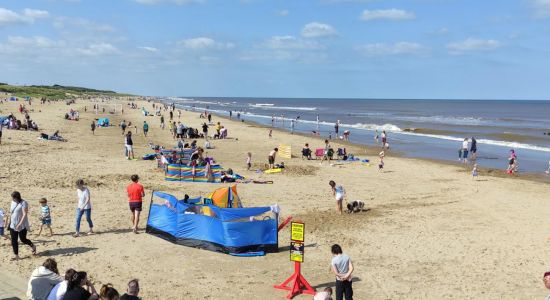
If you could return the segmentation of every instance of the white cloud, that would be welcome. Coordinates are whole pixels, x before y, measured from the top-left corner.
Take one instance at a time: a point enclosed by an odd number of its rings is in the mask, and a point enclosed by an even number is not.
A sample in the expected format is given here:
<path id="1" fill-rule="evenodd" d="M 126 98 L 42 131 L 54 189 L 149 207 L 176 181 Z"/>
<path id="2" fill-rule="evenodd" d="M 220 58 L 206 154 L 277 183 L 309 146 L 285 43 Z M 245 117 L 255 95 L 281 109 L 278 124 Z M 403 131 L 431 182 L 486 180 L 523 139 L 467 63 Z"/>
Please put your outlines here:
<path id="1" fill-rule="evenodd" d="M 108 24 L 103 24 L 94 22 L 84 18 L 75 18 L 59 17 L 54 20 L 53 24 L 55 28 L 60 29 L 72 28 L 77 27 L 90 31 L 103 32 L 114 32 L 115 28 Z"/>
<path id="2" fill-rule="evenodd" d="M 416 17 L 414 13 L 403 10 L 397 9 L 388 9 L 386 10 L 364 10 L 361 15 L 360 19 L 364 21 L 379 20 L 391 20 L 395 21 L 416 19 Z"/>
<path id="3" fill-rule="evenodd" d="M 198 3 L 202 3 L 206 1 L 204 0 L 134 0 L 134 2 L 136 2 L 140 4 L 151 5 L 163 3 L 169 3 L 181 5 L 187 4 Z"/>
<path id="4" fill-rule="evenodd" d="M 387 44 L 381 43 L 369 44 L 356 47 L 356 50 L 368 56 L 373 56 L 396 55 L 420 55 L 428 53 L 429 49 L 417 43 L 405 42 L 400 42 L 393 44 Z"/>
<path id="5" fill-rule="evenodd" d="M 440 28 L 433 32 L 434 34 L 439 35 L 445 35 L 449 33 L 449 29 L 445 27 L 441 27 L 443 28 Z"/>
<path id="6" fill-rule="evenodd" d="M 332 36 L 337 35 L 337 31 L 330 25 L 316 22 L 312 22 L 305 25 L 301 32 L 301 35 L 306 38 L 315 38 Z"/>
<path id="7" fill-rule="evenodd" d="M 22 13 L 19 13 L 0 7 L 0 26 L 6 25 L 17 24 L 33 24 L 36 20 L 49 17 L 49 12 L 42 10 L 29 9 L 25 9 Z"/>
<path id="8" fill-rule="evenodd" d="M 460 54 L 465 52 L 476 51 L 487 51 L 494 50 L 501 47 L 502 43 L 496 40 L 492 39 L 484 40 L 485 39 L 468 38 L 467 40 L 447 44 L 447 49 L 453 54 Z"/>
<path id="9" fill-rule="evenodd" d="M 84 48 L 78 48 L 77 51 L 81 54 L 89 56 L 111 55 L 120 53 L 120 52 L 116 47 L 109 43 L 98 43 L 94 44 L 91 44 Z"/>
<path id="10" fill-rule="evenodd" d="M 48 38 L 41 36 L 28 37 L 16 36 L 8 36 L 7 43 L 11 46 L 17 47 L 24 46 L 36 48 L 50 48 L 55 47 L 59 45 L 59 43 L 52 40 Z"/>
<path id="11" fill-rule="evenodd" d="M 194 50 L 225 50 L 234 48 L 235 45 L 232 43 L 226 43 L 218 42 L 211 38 L 205 37 L 199 37 L 195 38 L 185 39 L 178 42 L 178 44 L 184 48 Z"/>
<path id="12" fill-rule="evenodd" d="M 550 0 L 531 0 L 533 8 L 534 8 L 534 13 L 535 17 L 540 18 L 545 18 L 550 17 Z"/>
<path id="13" fill-rule="evenodd" d="M 270 49 L 285 50 L 296 50 L 313 49 L 317 49 L 324 48 L 320 44 L 314 41 L 310 40 L 306 40 L 297 38 L 293 36 L 287 36 L 274 36 L 270 38 L 263 43 L 263 47 Z"/>
<path id="14" fill-rule="evenodd" d="M 283 17 L 285 17 L 289 15 L 290 13 L 290 11 L 285 9 L 283 10 L 281 10 L 277 12 L 277 15 Z"/>
<path id="15" fill-rule="evenodd" d="M 159 51 L 159 49 L 154 47 L 145 46 L 141 46 L 137 48 L 145 51 L 150 52 L 151 52 L 155 53 Z"/>

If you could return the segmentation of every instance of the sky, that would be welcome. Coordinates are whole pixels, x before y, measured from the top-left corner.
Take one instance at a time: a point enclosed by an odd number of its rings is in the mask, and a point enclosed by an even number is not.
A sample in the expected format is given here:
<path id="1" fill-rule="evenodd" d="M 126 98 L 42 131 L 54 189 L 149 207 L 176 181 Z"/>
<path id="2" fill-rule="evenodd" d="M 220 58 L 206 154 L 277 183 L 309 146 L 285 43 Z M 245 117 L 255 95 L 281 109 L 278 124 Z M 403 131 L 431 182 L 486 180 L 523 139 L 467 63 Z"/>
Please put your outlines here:
<path id="1" fill-rule="evenodd" d="M 112 90 L 142 95 L 168 96 L 343 98 L 456 99 L 550 99 L 550 0 L 0 0 L 0 82 L 23 85 L 38 84 L 62 84 Z"/>

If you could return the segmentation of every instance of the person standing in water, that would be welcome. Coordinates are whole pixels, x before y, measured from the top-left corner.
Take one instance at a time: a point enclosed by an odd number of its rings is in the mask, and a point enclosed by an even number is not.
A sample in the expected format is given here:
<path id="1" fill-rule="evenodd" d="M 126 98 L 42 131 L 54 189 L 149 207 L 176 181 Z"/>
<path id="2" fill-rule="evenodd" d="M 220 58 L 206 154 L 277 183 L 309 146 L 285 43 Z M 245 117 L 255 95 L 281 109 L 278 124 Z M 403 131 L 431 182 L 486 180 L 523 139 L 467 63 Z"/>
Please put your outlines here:
<path id="1" fill-rule="evenodd" d="M 476 141 L 475 137 L 471 137 L 470 152 L 470 160 L 475 161 L 477 158 L 477 139 Z"/>
<path id="2" fill-rule="evenodd" d="M 337 135 L 338 137 L 339 130 L 339 126 L 340 120 L 337 120 L 337 121 L 334 126 L 335 130 L 336 137 Z"/>

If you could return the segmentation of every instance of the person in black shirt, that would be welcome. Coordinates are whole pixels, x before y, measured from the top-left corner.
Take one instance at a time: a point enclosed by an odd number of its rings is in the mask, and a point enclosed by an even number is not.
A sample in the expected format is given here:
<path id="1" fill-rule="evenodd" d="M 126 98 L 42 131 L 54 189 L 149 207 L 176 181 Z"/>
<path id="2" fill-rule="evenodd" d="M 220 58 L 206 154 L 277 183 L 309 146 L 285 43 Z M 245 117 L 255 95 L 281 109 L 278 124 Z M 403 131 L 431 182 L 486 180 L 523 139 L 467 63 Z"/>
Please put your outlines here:
<path id="1" fill-rule="evenodd" d="M 128 286 L 127 293 L 121 296 L 120 300 L 140 300 L 139 296 L 138 298 L 139 290 L 139 283 L 137 279 L 132 279 L 128 284 Z"/>
<path id="2" fill-rule="evenodd" d="M 67 286 L 67 290 L 64 296 L 63 300 L 98 300 L 99 297 L 92 283 L 88 280 L 86 272 L 76 272 L 68 282 Z"/>

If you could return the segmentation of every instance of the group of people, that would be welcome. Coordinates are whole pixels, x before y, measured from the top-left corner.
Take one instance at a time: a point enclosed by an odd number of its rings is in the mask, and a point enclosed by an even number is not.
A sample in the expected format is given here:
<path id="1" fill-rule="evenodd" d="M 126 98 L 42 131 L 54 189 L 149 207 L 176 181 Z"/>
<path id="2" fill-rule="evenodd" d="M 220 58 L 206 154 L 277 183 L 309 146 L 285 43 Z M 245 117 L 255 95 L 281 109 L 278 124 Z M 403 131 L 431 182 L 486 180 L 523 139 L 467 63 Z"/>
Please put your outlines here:
<path id="1" fill-rule="evenodd" d="M 52 258 L 47 258 L 44 263 L 33 271 L 28 282 L 27 297 L 34 300 L 139 300 L 140 285 L 137 279 L 130 280 L 125 293 L 121 295 L 111 283 L 103 284 L 99 291 L 94 287 L 94 283 L 89 280 L 87 272 L 83 271 L 77 271 L 71 268 L 67 270 L 63 276 L 60 275 L 56 260 Z"/>
<path id="2" fill-rule="evenodd" d="M 12 200 L 8 215 L 0 208 L 0 237 L 4 237 L 5 225 L 7 225 L 11 239 L 11 244 L 14 255 L 11 259 L 12 261 L 20 259 L 19 252 L 19 241 L 30 248 L 33 255 L 37 255 L 37 250 L 36 246 L 27 236 L 30 229 L 29 214 L 29 202 L 23 199 L 20 192 L 14 191 L 11 195 Z M 92 219 L 92 204 L 90 192 L 83 179 L 77 179 L 76 184 L 78 201 L 76 211 L 76 220 L 74 238 L 81 236 L 80 228 L 82 216 L 85 216 L 89 228 L 87 235 L 94 235 L 94 225 Z M 142 202 L 145 194 L 143 186 L 139 182 L 139 176 L 135 174 L 130 177 L 132 182 L 127 188 L 128 199 L 132 222 L 132 231 L 137 234 L 138 230 L 140 215 L 142 208 Z M 37 235 L 41 234 L 43 229 L 46 228 L 51 236 L 53 235 L 52 222 L 52 212 L 50 207 L 46 198 L 42 198 L 38 201 L 40 205 L 40 229 Z"/>

